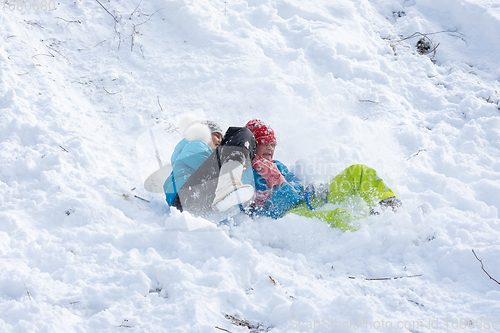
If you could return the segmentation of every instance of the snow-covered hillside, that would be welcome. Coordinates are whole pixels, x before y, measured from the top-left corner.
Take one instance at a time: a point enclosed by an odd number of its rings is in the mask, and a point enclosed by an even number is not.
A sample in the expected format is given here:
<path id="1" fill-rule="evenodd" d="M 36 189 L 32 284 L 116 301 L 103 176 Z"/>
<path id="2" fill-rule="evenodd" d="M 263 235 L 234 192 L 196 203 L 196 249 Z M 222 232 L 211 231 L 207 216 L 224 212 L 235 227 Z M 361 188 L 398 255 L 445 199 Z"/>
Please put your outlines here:
<path id="1" fill-rule="evenodd" d="M 496 332 L 500 324 L 500 285 L 486 275 L 500 281 L 500 3 L 496 0 L 148 0 L 23 1 L 5 0 L 0 11 L 0 332 L 307 332 L 340 331 L 449 332 L 453 331 Z M 273 127 L 279 140 L 275 156 L 305 181 L 329 179 L 354 162 L 374 167 L 405 204 L 399 212 L 368 217 L 357 232 L 344 232 L 318 220 L 289 215 L 279 220 L 236 217 L 231 225 L 218 225 L 168 208 L 162 194 L 148 193 L 142 186 L 142 165 L 137 159 L 137 141 L 143 132 L 160 123 L 172 123 L 186 112 L 198 112 L 226 127 L 244 125 L 249 119 L 260 118 Z M 429 54 L 419 54 L 418 40 L 428 43 Z M 34 12 L 34 4 L 47 6 Z"/>

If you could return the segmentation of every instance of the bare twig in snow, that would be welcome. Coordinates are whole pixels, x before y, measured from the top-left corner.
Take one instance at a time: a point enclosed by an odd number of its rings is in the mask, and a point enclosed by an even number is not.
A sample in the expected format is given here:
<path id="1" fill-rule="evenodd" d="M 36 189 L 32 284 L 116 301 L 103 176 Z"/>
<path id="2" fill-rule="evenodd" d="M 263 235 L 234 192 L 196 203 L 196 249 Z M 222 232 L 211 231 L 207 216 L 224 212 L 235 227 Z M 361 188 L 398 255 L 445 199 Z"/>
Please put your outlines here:
<path id="1" fill-rule="evenodd" d="M 112 16 L 115 22 L 115 23 L 119 23 L 118 22 L 117 18 L 108 11 L 99 1 L 100 0 L 96 0 L 96 2 L 98 2 L 101 7 L 111 16 Z"/>
<path id="2" fill-rule="evenodd" d="M 36 54 L 33 56 L 32 57 L 34 58 L 38 56 L 42 56 L 42 55 L 44 56 L 55 57 L 54 55 L 49 52 L 49 54 Z"/>
<path id="3" fill-rule="evenodd" d="M 121 195 L 117 193 L 114 193 L 117 195 L 121 197 L 125 200 L 133 203 L 137 206 L 139 210 L 142 210 L 139 205 L 138 205 L 129 198 L 131 197 L 127 194 L 121 194 Z"/>
<path id="4" fill-rule="evenodd" d="M 77 23 L 81 24 L 81 21 L 79 20 L 67 20 L 60 17 L 56 17 L 56 19 L 60 19 L 68 23 Z"/>
<path id="5" fill-rule="evenodd" d="M 482 269 L 489 278 L 498 284 L 500 284 L 500 282 L 499 282 L 490 275 L 484 268 L 482 261 L 482 259 L 479 259 L 474 250 L 473 248 L 472 251 L 477 260 L 481 263 L 481 267 Z"/>
<path id="6" fill-rule="evenodd" d="M 232 332 L 225 329 L 221 328 L 217 326 L 215 326 L 215 328 L 223 331 L 231 333 Z"/>
<path id="7" fill-rule="evenodd" d="M 26 23 L 32 26 L 38 26 L 43 29 L 45 28 L 40 24 L 40 23 L 32 21 L 28 21 L 24 20 L 25 22 Z"/>
<path id="8" fill-rule="evenodd" d="M 126 325 L 127 322 L 128 324 L 128 320 L 126 319 L 124 319 L 121 325 L 117 326 L 114 327 L 120 327 L 131 328 L 135 326 L 132 325 Z"/>
<path id="9" fill-rule="evenodd" d="M 250 330 L 250 332 L 268 332 L 271 328 L 266 326 L 261 323 L 256 322 L 252 322 L 244 319 L 240 319 L 238 316 L 229 314 L 223 313 L 224 317 L 229 320 L 230 320 L 233 325 L 238 326 L 244 327 Z"/>
<path id="10" fill-rule="evenodd" d="M 141 4 L 142 2 L 142 0 L 141 0 L 137 6 L 131 14 L 130 14 L 129 19 L 130 21 L 135 12 L 137 12 L 137 10 Z"/>
<path id="11" fill-rule="evenodd" d="M 150 203 L 150 201 L 136 195 L 134 195 L 134 197 L 146 202 Z"/>
<path id="12" fill-rule="evenodd" d="M 370 100 L 366 100 L 362 99 L 364 100 L 358 100 L 361 102 L 368 102 L 376 104 L 380 103 L 375 101 Z"/>
<path id="13" fill-rule="evenodd" d="M 167 7 L 162 7 L 164 8 L 161 8 L 157 10 L 150 15 L 148 19 L 136 25 L 138 26 L 143 24 L 149 21 L 153 16 L 155 14 L 159 11 Z"/>
<path id="14" fill-rule="evenodd" d="M 64 58 L 69 62 L 69 59 L 66 57 L 61 53 L 50 45 L 46 45 L 49 49 L 55 52 L 56 52 Z"/>
<path id="15" fill-rule="evenodd" d="M 157 97 L 158 103 L 162 112 L 164 111 L 161 104 L 160 105 L 160 100 L 158 95 Z"/>
<path id="16" fill-rule="evenodd" d="M 122 92 L 120 91 L 112 93 L 107 90 L 103 87 L 103 90 L 109 94 L 112 95 L 114 95 Z"/>
<path id="17" fill-rule="evenodd" d="M 69 151 L 65 149 L 65 148 L 60 145 L 58 146 L 66 152 L 70 152 Z"/>
<path id="18" fill-rule="evenodd" d="M 404 276 L 396 277 L 378 278 L 366 278 L 362 277 L 358 279 L 361 279 L 369 281 L 377 281 L 388 280 L 392 280 L 406 278 L 420 277 L 423 275 L 421 274 L 417 274 L 419 275 Z M 356 277 L 351 277 L 350 275 L 349 279 L 356 279 Z"/>
<path id="19" fill-rule="evenodd" d="M 270 280 L 274 283 L 273 284 L 277 286 L 278 284 L 278 283 L 275 279 L 270 276 L 269 275 Z"/>
<path id="20" fill-rule="evenodd" d="M 117 33 L 119 37 L 119 41 L 118 50 L 120 50 L 121 42 L 121 34 L 122 33 L 118 32 Z"/>
<path id="21" fill-rule="evenodd" d="M 26 291 L 30 301 L 32 301 L 30 294 L 26 285 L 27 284 L 24 284 Z"/>
<path id="22" fill-rule="evenodd" d="M 100 42 L 95 45 L 94 47 L 96 47 L 101 44 L 105 42 L 107 40 L 104 40 Z"/>
<path id="23" fill-rule="evenodd" d="M 134 23 L 133 27 L 133 31 L 131 35 L 131 52 L 133 51 L 134 43 L 134 41 L 136 33 L 137 32 L 135 28 L 136 28 L 136 26 Z"/>
<path id="24" fill-rule="evenodd" d="M 412 158 L 418 155 L 419 155 L 420 152 L 423 152 L 427 150 L 425 149 L 420 149 L 419 151 L 408 158 L 407 157 L 407 161 Z"/>
<path id="25" fill-rule="evenodd" d="M 423 55 L 433 53 L 433 58 L 436 54 L 436 49 L 441 44 L 434 44 L 432 40 L 427 36 L 443 33 L 447 33 L 454 37 L 458 38 L 467 43 L 464 37 L 467 37 L 463 34 L 455 30 L 452 31 L 448 30 L 446 31 L 441 31 L 430 33 L 424 33 L 416 32 L 409 36 L 396 41 L 394 42 L 398 43 L 411 38 L 420 37 L 420 38 L 416 45 L 419 53 Z"/>

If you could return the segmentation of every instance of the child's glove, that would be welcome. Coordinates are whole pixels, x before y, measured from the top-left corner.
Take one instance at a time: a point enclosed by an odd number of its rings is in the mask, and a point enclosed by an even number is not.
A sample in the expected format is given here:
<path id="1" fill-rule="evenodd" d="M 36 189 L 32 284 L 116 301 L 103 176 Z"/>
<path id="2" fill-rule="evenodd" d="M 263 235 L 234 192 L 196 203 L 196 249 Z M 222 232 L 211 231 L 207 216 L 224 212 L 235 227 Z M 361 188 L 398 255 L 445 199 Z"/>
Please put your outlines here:
<path id="1" fill-rule="evenodd" d="M 325 202 L 326 200 L 328 195 L 329 189 L 329 187 L 327 183 L 325 183 L 317 181 L 312 181 L 306 186 L 305 191 L 306 193 L 311 192 L 314 194 L 314 199 L 320 201 L 324 200 Z"/>

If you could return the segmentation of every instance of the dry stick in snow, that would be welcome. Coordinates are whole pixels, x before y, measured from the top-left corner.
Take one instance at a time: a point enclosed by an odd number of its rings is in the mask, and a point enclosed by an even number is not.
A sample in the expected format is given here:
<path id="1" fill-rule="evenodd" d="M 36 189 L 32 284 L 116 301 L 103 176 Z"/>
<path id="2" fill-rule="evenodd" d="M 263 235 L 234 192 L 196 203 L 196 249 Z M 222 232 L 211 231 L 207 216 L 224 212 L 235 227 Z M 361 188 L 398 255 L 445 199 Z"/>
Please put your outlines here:
<path id="1" fill-rule="evenodd" d="M 110 13 L 99 1 L 100 0 L 96 0 L 96 2 L 98 2 L 101 7 L 110 15 L 112 16 L 116 24 L 117 22 L 118 24 L 118 21 L 115 16 Z"/>
<path id="2" fill-rule="evenodd" d="M 142 0 L 141 0 L 137 6 L 134 10 L 130 15 L 129 20 L 130 20 L 141 4 L 142 2 Z"/>
<path id="3" fill-rule="evenodd" d="M 162 112 L 164 111 L 161 104 L 160 105 L 160 100 L 158 95 L 157 97 L 158 103 Z"/>
<path id="4" fill-rule="evenodd" d="M 215 326 L 215 328 L 223 331 L 231 333 L 232 332 L 225 329 L 221 328 L 217 326 Z"/>
<path id="5" fill-rule="evenodd" d="M 24 285 L 27 292 L 27 294 L 29 298 L 30 302 L 32 300 L 29 292 L 25 283 Z"/>
<path id="6" fill-rule="evenodd" d="M 134 41 L 136 33 L 136 26 L 134 23 L 133 27 L 133 31 L 131 35 L 131 52 L 133 51 L 134 43 Z"/>
<path id="7" fill-rule="evenodd" d="M 77 23 L 81 24 L 81 21 L 79 20 L 67 20 L 60 17 L 56 17 L 56 19 L 60 19 L 68 23 Z"/>
<path id="8" fill-rule="evenodd" d="M 421 152 L 423 152 L 427 150 L 425 149 L 420 149 L 419 151 L 408 158 L 407 161 L 412 158 L 416 156 Z"/>
<path id="9" fill-rule="evenodd" d="M 164 8 L 161 8 L 157 10 L 150 15 L 148 19 L 136 25 L 137 26 L 141 25 L 147 22 L 151 19 L 153 15 L 157 13 L 159 11 L 167 7 L 162 7 Z"/>
<path id="10" fill-rule="evenodd" d="M 49 54 L 36 54 L 33 56 L 31 57 L 34 58 L 38 56 L 43 56 L 41 55 L 45 56 L 54 57 L 55 59 L 55 56 L 49 52 Z"/>
<path id="11" fill-rule="evenodd" d="M 405 276 L 397 277 L 379 278 L 358 278 L 361 279 L 371 281 L 391 280 L 392 280 L 404 278 L 421 277 L 422 275 L 423 274 L 419 274 L 417 275 Z M 356 277 L 349 277 L 349 279 L 356 279 Z"/>
<path id="12" fill-rule="evenodd" d="M 122 92 L 120 91 L 113 93 L 110 92 L 103 87 L 103 90 L 109 94 L 112 95 L 114 95 Z"/>
<path id="13" fill-rule="evenodd" d="M 484 268 L 482 261 L 482 259 L 479 259 L 476 254 L 473 248 L 472 251 L 477 260 L 481 263 L 481 267 L 482 269 L 490 279 L 494 281 L 498 284 L 500 284 L 500 282 L 499 282 L 490 275 Z"/>
<path id="14" fill-rule="evenodd" d="M 104 40 L 100 42 L 95 45 L 94 47 L 96 47 L 102 43 L 103 43 L 107 40 Z"/>
<path id="15" fill-rule="evenodd" d="M 47 47 L 48 48 L 53 51 L 57 53 L 67 60 L 69 63 L 69 59 L 62 54 L 57 50 L 52 47 L 53 46 L 46 45 Z"/>
<path id="16" fill-rule="evenodd" d="M 277 286 L 278 284 L 278 283 L 273 277 L 269 276 L 270 280 L 274 283 L 273 284 Z"/>
<path id="17" fill-rule="evenodd" d="M 417 36 L 422 36 L 433 35 L 443 33 L 456 34 L 460 36 L 453 35 L 451 36 L 458 38 L 459 38 L 465 42 L 467 41 L 463 38 L 466 37 L 465 34 L 461 33 L 457 31 L 453 31 L 447 30 L 449 31 L 441 31 L 430 33 L 424 33 L 416 32 L 411 35 L 407 37 L 405 37 L 395 42 L 405 41 L 404 40 L 416 37 Z"/>
<path id="18" fill-rule="evenodd" d="M 128 321 L 127 319 L 124 319 L 121 325 L 117 326 L 114 327 L 122 327 L 129 328 L 133 328 L 134 326 L 124 324 L 129 322 Z"/>
<path id="19" fill-rule="evenodd" d="M 150 201 L 136 195 L 134 195 L 134 197 L 144 201 L 150 203 Z"/>

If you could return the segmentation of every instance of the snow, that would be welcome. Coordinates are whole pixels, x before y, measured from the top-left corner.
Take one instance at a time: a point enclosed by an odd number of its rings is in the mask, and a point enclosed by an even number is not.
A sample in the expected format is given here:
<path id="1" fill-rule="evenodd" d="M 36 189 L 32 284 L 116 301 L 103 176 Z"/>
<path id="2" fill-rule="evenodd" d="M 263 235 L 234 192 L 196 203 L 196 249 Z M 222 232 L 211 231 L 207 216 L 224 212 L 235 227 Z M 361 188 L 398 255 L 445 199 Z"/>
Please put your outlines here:
<path id="1" fill-rule="evenodd" d="M 1 3 L 0 48 L 0 332 L 255 332 L 300 332 L 344 331 L 445 332 L 461 330 L 496 332 L 499 324 L 500 285 L 486 276 L 472 249 L 490 275 L 500 281 L 500 65 L 500 4 L 493 0 L 338 0 L 334 1 L 262 0 L 209 1 L 205 0 L 100 1 L 109 13 L 96 1 L 51 2 L 55 11 L 29 11 Z M 278 220 L 240 216 L 223 226 L 168 208 L 162 194 L 146 192 L 136 144 L 141 136 L 158 123 L 173 123 L 188 111 L 201 113 L 224 127 L 240 126 L 257 117 L 274 127 L 279 142 L 275 156 L 305 181 L 327 180 L 354 162 L 374 168 L 404 203 L 402 209 L 363 219 L 359 231 L 344 232 L 318 220 L 290 215 Z M 437 46 L 435 54 L 419 55 L 415 45 L 421 36 L 403 39 L 417 32 L 426 36 Z"/>

